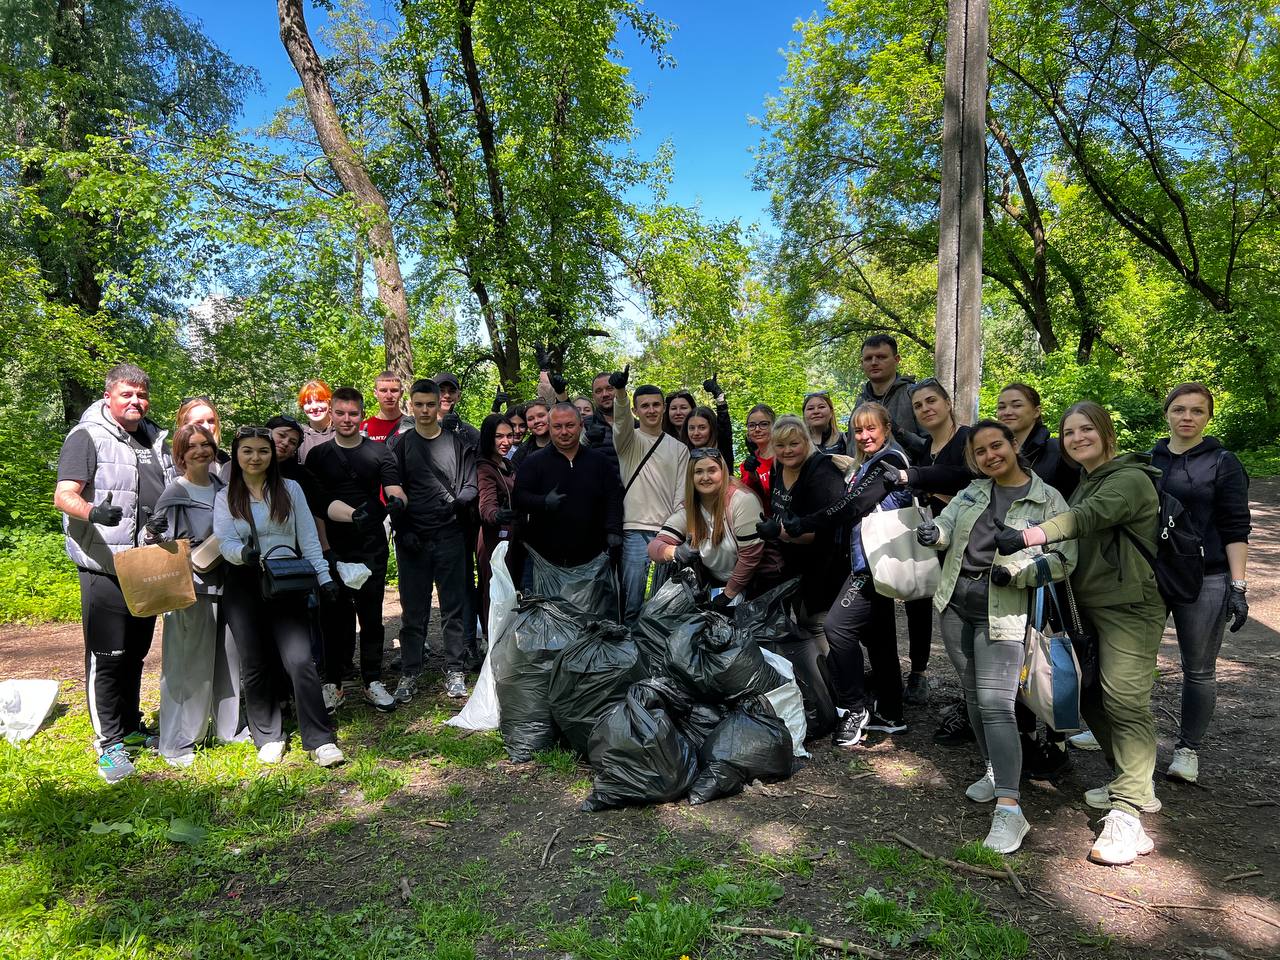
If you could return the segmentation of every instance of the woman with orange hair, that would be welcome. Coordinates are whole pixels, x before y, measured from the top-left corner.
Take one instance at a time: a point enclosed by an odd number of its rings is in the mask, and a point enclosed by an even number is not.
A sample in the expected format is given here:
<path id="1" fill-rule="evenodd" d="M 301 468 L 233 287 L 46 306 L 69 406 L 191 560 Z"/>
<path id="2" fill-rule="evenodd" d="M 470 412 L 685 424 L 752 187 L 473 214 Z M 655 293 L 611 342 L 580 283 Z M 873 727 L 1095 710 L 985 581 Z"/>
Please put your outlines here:
<path id="1" fill-rule="evenodd" d="M 303 425 L 304 436 L 298 451 L 298 460 L 304 463 L 309 450 L 333 437 L 335 433 L 330 413 L 331 388 L 323 379 L 312 379 L 303 385 L 298 392 L 298 403 L 307 420 Z"/>

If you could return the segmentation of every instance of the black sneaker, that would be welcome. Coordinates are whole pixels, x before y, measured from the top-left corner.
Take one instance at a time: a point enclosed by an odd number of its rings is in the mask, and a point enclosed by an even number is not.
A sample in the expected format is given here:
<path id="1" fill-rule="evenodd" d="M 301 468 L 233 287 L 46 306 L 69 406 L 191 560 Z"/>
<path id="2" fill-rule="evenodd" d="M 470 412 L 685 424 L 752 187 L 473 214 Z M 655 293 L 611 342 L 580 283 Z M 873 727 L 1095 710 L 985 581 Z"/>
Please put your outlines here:
<path id="1" fill-rule="evenodd" d="M 833 745 L 838 748 L 851 748 L 859 744 L 862 739 L 871 715 L 866 708 L 846 712 L 844 716 L 838 720 L 836 729 L 832 736 Z"/>
<path id="2" fill-rule="evenodd" d="M 958 746 L 977 740 L 970 724 L 967 709 L 964 703 L 952 704 L 940 711 L 940 724 L 933 734 L 933 741 L 937 744 L 945 746 Z"/>
<path id="3" fill-rule="evenodd" d="M 869 720 L 866 725 L 866 729 L 892 734 L 906 732 L 909 727 L 904 720 L 885 718 L 876 711 L 872 711 Z"/>
<path id="4" fill-rule="evenodd" d="M 929 684 L 926 675 L 922 673 L 910 672 L 904 687 L 903 696 L 904 704 L 915 706 L 923 706 L 927 704 L 929 693 Z"/>
<path id="5" fill-rule="evenodd" d="M 1022 771 L 1025 777 L 1041 780 L 1053 780 L 1067 771 L 1071 765 L 1071 759 L 1067 751 L 1065 742 L 1053 743 L 1036 740 L 1030 744 L 1025 737 L 1023 743 Z"/>

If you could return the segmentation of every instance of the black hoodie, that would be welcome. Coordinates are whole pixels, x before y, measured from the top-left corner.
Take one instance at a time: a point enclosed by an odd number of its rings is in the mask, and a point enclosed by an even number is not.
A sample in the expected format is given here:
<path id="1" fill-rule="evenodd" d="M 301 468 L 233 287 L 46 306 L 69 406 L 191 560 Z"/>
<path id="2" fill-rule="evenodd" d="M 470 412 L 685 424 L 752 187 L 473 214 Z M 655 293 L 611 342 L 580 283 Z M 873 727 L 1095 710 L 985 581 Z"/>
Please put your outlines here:
<path id="1" fill-rule="evenodd" d="M 1161 490 L 1177 498 L 1189 514 L 1203 541 L 1206 574 L 1219 574 L 1229 571 L 1225 550 L 1227 544 L 1248 542 L 1251 526 L 1251 518 L 1248 497 L 1248 476 L 1238 459 L 1215 438 L 1206 436 L 1199 444 L 1182 454 L 1174 454 L 1169 448 L 1167 438 L 1159 440 L 1151 452 L 1152 465 L 1162 470 Z"/>

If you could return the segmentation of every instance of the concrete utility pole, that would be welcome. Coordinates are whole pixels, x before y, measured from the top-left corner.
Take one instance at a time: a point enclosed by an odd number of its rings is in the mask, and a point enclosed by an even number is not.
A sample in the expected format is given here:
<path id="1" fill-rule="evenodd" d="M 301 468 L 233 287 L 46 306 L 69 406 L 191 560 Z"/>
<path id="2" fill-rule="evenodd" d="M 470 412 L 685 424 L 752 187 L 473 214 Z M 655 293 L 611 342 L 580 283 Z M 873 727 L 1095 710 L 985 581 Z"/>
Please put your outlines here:
<path id="1" fill-rule="evenodd" d="M 935 364 L 936 377 L 951 390 L 958 422 L 971 423 L 976 416 L 982 364 L 981 299 L 987 81 L 988 0 L 949 0 L 944 93 L 944 110 Z"/>

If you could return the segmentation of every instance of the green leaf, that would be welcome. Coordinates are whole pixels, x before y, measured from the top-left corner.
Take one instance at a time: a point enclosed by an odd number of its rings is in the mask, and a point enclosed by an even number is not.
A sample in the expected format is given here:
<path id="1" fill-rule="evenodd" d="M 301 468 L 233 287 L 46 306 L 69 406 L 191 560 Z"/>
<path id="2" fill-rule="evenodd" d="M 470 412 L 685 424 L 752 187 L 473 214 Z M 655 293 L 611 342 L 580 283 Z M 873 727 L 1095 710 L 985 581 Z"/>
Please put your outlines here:
<path id="1" fill-rule="evenodd" d="M 196 845 L 203 841 L 208 832 L 206 828 L 193 824 L 186 820 L 176 817 L 171 819 L 169 827 L 165 835 L 167 839 L 177 842 L 192 845 Z"/>
<path id="2" fill-rule="evenodd" d="M 102 821 L 94 821 L 87 830 L 92 834 L 103 835 L 111 833 L 126 835 L 134 832 L 135 829 L 131 823 L 126 821 L 110 823 L 106 823 Z"/>

